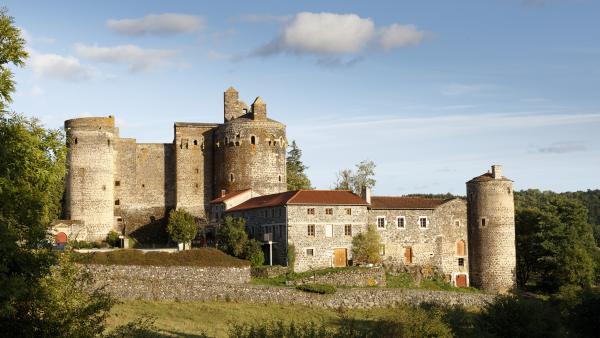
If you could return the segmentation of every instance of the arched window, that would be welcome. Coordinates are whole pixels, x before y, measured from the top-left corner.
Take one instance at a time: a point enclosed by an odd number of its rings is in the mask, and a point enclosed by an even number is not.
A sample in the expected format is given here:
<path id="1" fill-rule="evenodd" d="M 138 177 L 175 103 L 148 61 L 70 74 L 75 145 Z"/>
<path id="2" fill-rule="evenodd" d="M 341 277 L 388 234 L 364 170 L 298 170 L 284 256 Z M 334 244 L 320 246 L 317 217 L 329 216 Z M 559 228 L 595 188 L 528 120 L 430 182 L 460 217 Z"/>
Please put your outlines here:
<path id="1" fill-rule="evenodd" d="M 77 144 L 78 144 L 78 140 L 77 136 L 74 140 L 74 143 Z"/>
<path id="2" fill-rule="evenodd" d="M 194 140 L 193 142 L 196 147 L 198 143 L 197 144 L 197 140 Z"/>
<path id="3" fill-rule="evenodd" d="M 456 244 L 456 255 L 461 256 L 465 256 L 465 242 L 462 240 L 458 240 Z"/>
<path id="4" fill-rule="evenodd" d="M 107 141 L 108 146 L 110 147 L 111 143 L 111 141 L 109 138 Z"/>
<path id="5" fill-rule="evenodd" d="M 230 173 L 230 178 L 229 176 L 230 182 L 234 182 L 234 174 L 232 173 Z"/>

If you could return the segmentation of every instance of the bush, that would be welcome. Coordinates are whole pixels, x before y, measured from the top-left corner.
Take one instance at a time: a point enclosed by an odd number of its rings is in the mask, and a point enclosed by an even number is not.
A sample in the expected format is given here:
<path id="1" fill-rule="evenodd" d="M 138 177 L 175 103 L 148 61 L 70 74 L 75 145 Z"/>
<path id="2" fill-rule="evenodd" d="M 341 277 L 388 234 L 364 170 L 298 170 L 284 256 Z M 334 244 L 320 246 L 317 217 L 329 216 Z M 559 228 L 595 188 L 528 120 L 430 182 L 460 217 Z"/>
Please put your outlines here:
<path id="1" fill-rule="evenodd" d="M 114 231 L 110 231 L 108 235 L 107 234 L 106 242 L 112 247 L 118 247 L 120 246 L 120 242 L 119 233 L 118 233 Z"/>
<path id="2" fill-rule="evenodd" d="M 105 248 L 108 246 L 107 243 L 98 241 L 94 242 L 80 241 L 75 240 L 72 240 L 68 241 L 68 247 L 69 247 L 73 249 L 94 249 Z"/>
<path id="3" fill-rule="evenodd" d="M 213 267 L 248 267 L 250 262 L 229 256 L 219 250 L 211 248 L 202 248 L 171 253 L 155 251 L 144 253 L 143 251 L 130 249 L 128 250 L 119 250 L 107 252 L 79 253 L 73 253 L 77 262 L 85 264 L 118 265 L 168 266 L 190 266 Z"/>
<path id="4" fill-rule="evenodd" d="M 336 292 L 336 290 L 335 286 L 326 284 L 305 284 L 301 285 L 297 285 L 296 288 L 297 289 L 302 291 L 315 293 L 320 294 L 332 294 Z"/>
<path id="5" fill-rule="evenodd" d="M 234 218 L 228 215 L 224 220 L 224 224 L 218 229 L 218 238 L 219 246 L 222 250 L 231 255 L 237 257 L 241 257 L 244 253 L 246 246 L 247 246 L 248 236 L 245 229 L 245 220 L 242 218 Z"/>
<path id="6" fill-rule="evenodd" d="M 194 216 L 182 209 L 176 210 L 171 210 L 169 214 L 169 222 L 167 226 L 167 231 L 171 240 L 180 243 L 184 243 L 184 250 L 185 248 L 185 243 L 189 243 L 196 236 L 198 229 L 195 220 Z"/>
<path id="7" fill-rule="evenodd" d="M 296 256 L 295 246 L 292 244 L 288 244 L 287 251 L 287 265 L 291 272 L 295 271 L 294 270 L 294 268 Z"/>
<path id="8" fill-rule="evenodd" d="M 247 242 L 244 254 L 244 258 L 251 262 L 251 266 L 255 267 L 258 266 L 262 266 L 264 262 L 264 254 L 260 242 L 256 240 L 252 239 Z"/>
<path id="9" fill-rule="evenodd" d="M 354 237 L 352 241 L 354 261 L 358 263 L 375 264 L 379 263 L 381 259 L 380 252 L 380 236 L 374 225 L 370 224 L 368 227 L 367 231 L 363 233 L 360 233 Z"/>
<path id="10" fill-rule="evenodd" d="M 328 329 L 323 324 L 319 326 L 313 323 L 301 323 L 299 324 L 293 323 L 288 324 L 278 321 L 279 322 L 264 323 L 252 325 L 248 324 L 243 325 L 237 324 L 232 325 L 229 330 L 229 337 L 246 338 L 255 338 L 259 337 L 264 338 L 279 338 L 281 337 L 308 338 L 335 337 L 335 332 Z"/>

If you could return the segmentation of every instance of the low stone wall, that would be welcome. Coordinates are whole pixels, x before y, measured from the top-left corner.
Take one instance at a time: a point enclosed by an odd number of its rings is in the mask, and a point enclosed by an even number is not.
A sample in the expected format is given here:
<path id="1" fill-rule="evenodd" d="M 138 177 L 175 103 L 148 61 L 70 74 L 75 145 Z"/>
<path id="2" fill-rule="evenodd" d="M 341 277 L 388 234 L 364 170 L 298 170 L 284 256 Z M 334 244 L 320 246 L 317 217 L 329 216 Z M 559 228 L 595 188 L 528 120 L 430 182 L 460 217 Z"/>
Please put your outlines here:
<path id="1" fill-rule="evenodd" d="M 353 268 L 321 275 L 316 275 L 290 282 L 291 285 L 297 285 L 314 283 L 323 284 L 328 284 L 338 286 L 355 286 L 359 287 L 376 286 L 386 286 L 385 270 L 380 267 L 375 267 L 373 268 Z"/>
<path id="2" fill-rule="evenodd" d="M 104 282 L 111 286 L 115 286 L 119 288 L 140 288 L 158 286 L 163 287 L 171 287 L 183 282 L 196 284 L 201 283 L 234 284 L 241 284 L 250 282 L 250 267 L 208 267 L 186 266 L 141 266 L 119 265 L 107 265 L 92 264 L 84 266 L 97 281 Z"/>
<path id="3" fill-rule="evenodd" d="M 290 270 L 286 267 L 282 266 L 262 266 L 260 267 L 254 267 L 251 269 L 251 273 L 252 277 L 265 278 L 272 278 L 286 274 Z"/>

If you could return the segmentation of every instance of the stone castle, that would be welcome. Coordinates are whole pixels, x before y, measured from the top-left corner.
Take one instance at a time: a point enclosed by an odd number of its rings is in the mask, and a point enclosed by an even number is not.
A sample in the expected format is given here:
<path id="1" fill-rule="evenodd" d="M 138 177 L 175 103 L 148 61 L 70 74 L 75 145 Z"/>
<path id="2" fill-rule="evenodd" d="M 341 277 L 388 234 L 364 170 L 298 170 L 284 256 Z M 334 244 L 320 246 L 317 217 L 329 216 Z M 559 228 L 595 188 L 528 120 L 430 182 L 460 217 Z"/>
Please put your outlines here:
<path id="1" fill-rule="evenodd" d="M 164 144 L 136 143 L 135 139 L 121 138 L 113 116 L 101 118 L 79 118 L 65 121 L 68 146 L 68 170 L 64 211 L 65 220 L 56 222 L 54 231 L 73 239 L 88 240 L 103 240 L 111 230 L 152 241 L 162 231 L 169 209 L 184 208 L 210 228 L 219 227 L 225 215 L 245 218 L 248 234 L 262 242 L 267 264 L 289 265 L 288 251 L 292 243 L 295 251 L 294 268 L 299 271 L 318 268 L 353 264 L 352 237 L 366 230 L 368 224 L 374 224 L 382 237 L 380 253 L 385 263 L 406 267 L 419 266 L 432 266 L 456 286 L 474 286 L 491 291 L 503 291 L 513 287 L 515 278 L 514 204 L 512 182 L 503 176 L 499 165 L 492 166 L 492 170 L 467 182 L 467 201 L 459 198 L 446 200 L 396 196 L 372 196 L 367 189 L 359 196 L 347 191 L 308 190 L 286 191 L 286 154 L 287 142 L 285 125 L 268 118 L 266 105 L 259 96 L 250 106 L 239 100 L 237 90 L 230 88 L 224 93 L 224 122 L 220 124 L 175 122 L 173 143 Z"/>

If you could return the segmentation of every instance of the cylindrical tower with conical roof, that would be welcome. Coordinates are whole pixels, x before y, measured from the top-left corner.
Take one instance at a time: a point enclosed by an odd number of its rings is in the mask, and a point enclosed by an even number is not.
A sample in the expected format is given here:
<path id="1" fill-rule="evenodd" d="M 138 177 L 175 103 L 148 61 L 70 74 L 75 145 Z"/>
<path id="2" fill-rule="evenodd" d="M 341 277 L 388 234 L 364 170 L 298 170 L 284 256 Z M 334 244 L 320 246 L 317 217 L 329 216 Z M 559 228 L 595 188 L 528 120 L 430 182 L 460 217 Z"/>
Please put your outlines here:
<path id="1" fill-rule="evenodd" d="M 229 192 L 238 190 L 251 189 L 263 195 L 282 192 L 287 190 L 286 175 L 286 152 L 287 142 L 285 125 L 267 117 L 266 105 L 259 96 L 248 110 L 246 105 L 242 102 L 236 103 L 237 92 L 231 87 L 225 94 L 225 122 L 217 128 L 214 141 L 216 166 L 215 175 L 215 193 L 219 194 L 222 190 Z"/>
<path id="2" fill-rule="evenodd" d="M 505 292 L 515 287 L 516 269 L 515 224 L 513 188 L 513 182 L 502 175 L 502 166 L 493 164 L 491 171 L 475 178 L 466 183 L 467 187 L 469 266 L 470 284 L 485 291 L 494 292 Z"/>
<path id="3" fill-rule="evenodd" d="M 65 121 L 65 128 L 67 137 L 68 155 L 67 153 L 68 172 L 66 180 L 66 190 L 64 208 L 65 215 L 67 219 L 83 221 L 87 234 L 86 238 L 80 238 L 86 240 L 104 240 L 114 224 L 114 205 L 120 203 L 114 200 L 114 148 L 115 140 L 118 136 L 118 131 L 115 127 L 114 117 L 110 116 L 103 118 L 78 118 Z"/>

